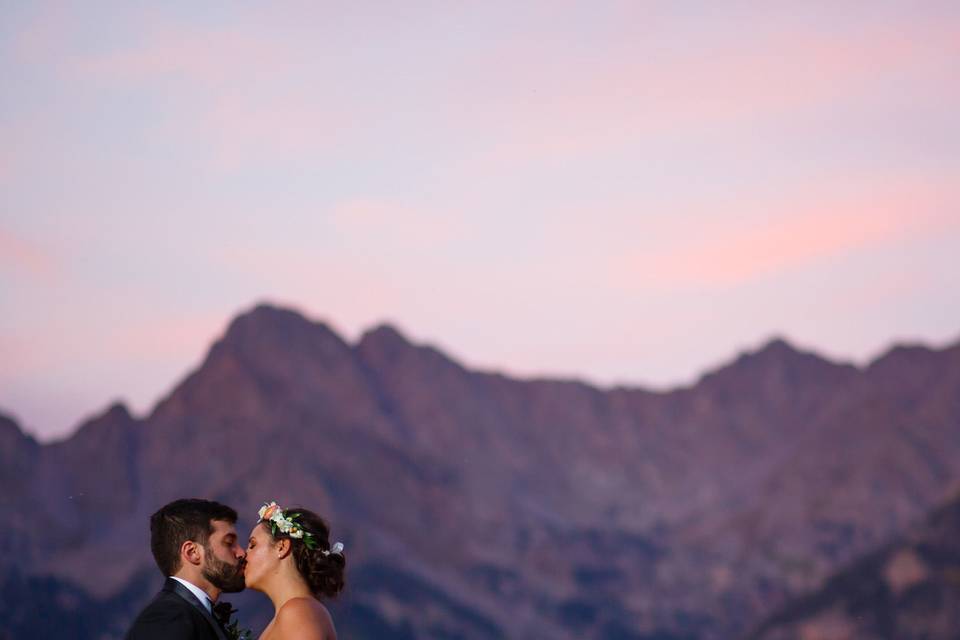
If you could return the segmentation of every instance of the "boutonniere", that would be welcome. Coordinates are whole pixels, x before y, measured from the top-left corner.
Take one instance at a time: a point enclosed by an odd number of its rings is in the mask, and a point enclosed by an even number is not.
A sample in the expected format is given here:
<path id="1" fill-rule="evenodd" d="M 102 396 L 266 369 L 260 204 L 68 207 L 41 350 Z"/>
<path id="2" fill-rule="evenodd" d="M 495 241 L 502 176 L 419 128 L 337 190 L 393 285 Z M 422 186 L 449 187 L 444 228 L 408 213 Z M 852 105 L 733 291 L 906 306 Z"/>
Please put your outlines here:
<path id="1" fill-rule="evenodd" d="M 252 632 L 248 629 L 240 629 L 238 620 L 234 620 L 230 623 L 230 617 L 238 611 L 228 602 L 219 602 L 213 606 L 213 613 L 215 617 L 220 623 L 228 639 L 229 640 L 251 640 Z"/>

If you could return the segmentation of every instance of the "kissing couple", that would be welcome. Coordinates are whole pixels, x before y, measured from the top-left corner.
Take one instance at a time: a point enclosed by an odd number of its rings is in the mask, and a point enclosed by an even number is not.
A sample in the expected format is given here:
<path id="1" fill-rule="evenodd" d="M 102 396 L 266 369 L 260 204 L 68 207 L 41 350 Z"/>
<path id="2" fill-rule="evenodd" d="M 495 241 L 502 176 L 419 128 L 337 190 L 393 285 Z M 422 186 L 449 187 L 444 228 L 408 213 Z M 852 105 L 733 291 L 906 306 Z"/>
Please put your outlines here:
<path id="1" fill-rule="evenodd" d="M 317 513 L 301 508 L 284 509 L 274 502 L 263 504 L 245 549 L 240 543 L 236 529 L 237 512 L 229 506 L 203 499 L 179 499 L 162 507 L 150 518 L 151 550 L 158 567 L 166 579 L 162 589 L 138 616 L 126 636 L 126 640 L 249 640 L 250 632 L 239 628 L 237 621 L 229 622 L 230 614 L 237 612 L 226 602 L 218 602 L 220 594 L 238 592 L 247 587 L 266 593 L 275 607 L 275 615 L 258 640 L 335 640 L 337 636 L 331 616 L 319 598 L 334 598 L 344 587 L 345 560 L 342 543 L 330 544 L 328 525 Z"/>

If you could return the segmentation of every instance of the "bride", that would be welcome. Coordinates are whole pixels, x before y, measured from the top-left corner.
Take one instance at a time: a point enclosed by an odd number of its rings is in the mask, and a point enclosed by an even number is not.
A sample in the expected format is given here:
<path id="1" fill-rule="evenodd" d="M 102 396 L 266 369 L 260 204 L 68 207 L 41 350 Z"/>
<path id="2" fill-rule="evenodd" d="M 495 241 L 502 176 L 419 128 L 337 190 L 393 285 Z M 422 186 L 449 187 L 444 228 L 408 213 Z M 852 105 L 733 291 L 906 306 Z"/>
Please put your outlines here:
<path id="1" fill-rule="evenodd" d="M 297 508 L 283 509 L 273 501 L 262 507 L 258 513 L 259 519 L 250 536 L 246 554 L 245 579 L 247 587 L 263 592 L 270 598 L 275 608 L 275 615 L 258 640 L 336 640 L 336 633 L 331 616 L 319 599 L 335 597 L 343 588 L 345 563 L 342 542 L 330 545 L 328 527 L 322 518 L 307 509 Z"/>

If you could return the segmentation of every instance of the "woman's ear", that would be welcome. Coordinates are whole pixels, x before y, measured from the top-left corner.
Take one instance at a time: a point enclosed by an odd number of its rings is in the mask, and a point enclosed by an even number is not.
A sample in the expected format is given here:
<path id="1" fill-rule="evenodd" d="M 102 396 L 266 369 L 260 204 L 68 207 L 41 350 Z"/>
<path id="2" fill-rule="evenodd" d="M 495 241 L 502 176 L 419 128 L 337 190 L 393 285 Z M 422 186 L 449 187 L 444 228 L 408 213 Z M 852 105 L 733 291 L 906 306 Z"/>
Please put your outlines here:
<path id="1" fill-rule="evenodd" d="M 291 542 L 288 538 L 283 538 L 277 541 L 277 550 L 278 558 L 282 559 L 289 555 L 292 550 Z"/>

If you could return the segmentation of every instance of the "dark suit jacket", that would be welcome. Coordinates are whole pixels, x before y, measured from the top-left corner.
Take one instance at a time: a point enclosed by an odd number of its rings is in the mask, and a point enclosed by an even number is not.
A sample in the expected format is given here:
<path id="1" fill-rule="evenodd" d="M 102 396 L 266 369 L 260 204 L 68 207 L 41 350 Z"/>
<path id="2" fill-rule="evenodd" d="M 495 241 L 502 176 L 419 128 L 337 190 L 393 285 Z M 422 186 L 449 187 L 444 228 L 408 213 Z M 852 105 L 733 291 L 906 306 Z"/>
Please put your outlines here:
<path id="1" fill-rule="evenodd" d="M 162 589 L 153 600 L 138 616 L 126 636 L 126 640 L 226 640 L 226 636 L 221 626 L 194 594 L 181 584 L 168 577 Z"/>

